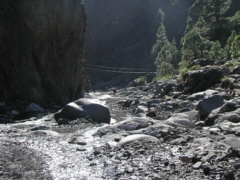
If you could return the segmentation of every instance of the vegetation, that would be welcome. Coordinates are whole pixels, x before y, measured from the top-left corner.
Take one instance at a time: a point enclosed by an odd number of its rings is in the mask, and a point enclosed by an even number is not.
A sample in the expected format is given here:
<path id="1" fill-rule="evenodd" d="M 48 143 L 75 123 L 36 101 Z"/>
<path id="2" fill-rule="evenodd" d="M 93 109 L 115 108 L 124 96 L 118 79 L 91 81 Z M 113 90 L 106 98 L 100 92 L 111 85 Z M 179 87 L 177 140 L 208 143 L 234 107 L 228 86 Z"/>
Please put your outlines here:
<path id="1" fill-rule="evenodd" d="M 189 68 L 185 68 L 187 67 L 180 69 L 180 73 L 179 74 L 181 79 L 184 75 L 185 73 L 186 75 L 186 72 L 193 70 L 197 70 L 201 68 L 201 66 L 199 65 L 195 65 Z"/>
<path id="2" fill-rule="evenodd" d="M 180 44 L 177 44 L 174 37 L 170 42 L 166 35 L 166 29 L 164 25 L 164 13 L 160 8 L 157 15 L 157 21 L 160 25 L 156 34 L 156 42 L 152 49 L 152 55 L 155 59 L 155 63 L 157 67 L 157 79 L 161 79 L 166 76 L 173 75 L 181 68 L 180 75 L 183 75 L 185 71 L 189 70 L 189 65 L 196 59 L 203 59 L 208 58 L 217 61 L 231 58 L 236 59 L 240 58 L 240 7 L 230 7 L 234 0 L 196 0 L 189 10 L 186 29 L 184 35 L 181 40 Z M 178 1 L 171 1 L 172 4 L 181 3 Z"/>
<path id="3" fill-rule="evenodd" d="M 167 74 L 167 75 L 160 77 L 162 76 L 158 76 L 153 79 L 153 81 L 160 81 L 158 82 L 164 81 L 173 77 L 173 75 L 171 74 Z"/>
<path id="4" fill-rule="evenodd" d="M 159 9 L 157 17 L 159 18 L 159 21 L 160 25 L 158 29 L 158 31 L 156 35 L 157 39 L 156 43 L 153 47 L 152 51 L 152 55 L 156 57 L 156 59 L 155 63 L 157 67 L 157 76 L 162 77 L 169 76 L 173 76 L 176 69 L 178 65 L 180 58 L 179 54 L 179 50 L 177 48 L 175 38 L 172 39 L 172 42 L 169 41 L 166 35 L 166 32 L 165 27 L 163 23 L 164 19 L 164 14 L 161 9 Z"/>
<path id="5" fill-rule="evenodd" d="M 147 79 L 146 76 L 141 76 L 137 79 L 136 80 L 135 84 L 136 83 L 135 85 L 138 86 L 145 85 L 147 83 Z"/>

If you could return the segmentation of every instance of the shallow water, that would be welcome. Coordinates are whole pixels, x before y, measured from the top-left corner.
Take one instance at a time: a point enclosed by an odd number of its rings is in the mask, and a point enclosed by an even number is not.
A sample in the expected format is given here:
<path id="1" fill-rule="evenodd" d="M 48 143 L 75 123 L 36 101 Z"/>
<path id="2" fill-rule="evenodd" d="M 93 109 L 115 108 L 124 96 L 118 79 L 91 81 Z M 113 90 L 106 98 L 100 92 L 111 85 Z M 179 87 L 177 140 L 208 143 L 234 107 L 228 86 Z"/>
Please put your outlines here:
<path id="1" fill-rule="evenodd" d="M 53 178 L 57 180 L 68 179 L 84 179 L 88 180 L 99 179 L 106 173 L 102 162 L 93 162 L 97 164 L 96 166 L 90 166 L 90 162 L 87 158 L 92 151 L 94 147 L 97 147 L 107 143 L 104 139 L 97 137 L 92 136 L 99 128 L 107 125 L 90 125 L 90 127 L 74 125 L 74 127 L 64 126 L 59 127 L 54 121 L 52 114 L 44 116 L 40 119 L 33 121 L 28 121 L 23 123 L 3 125 L 3 123 L 0 127 L 0 139 L 2 142 L 6 141 L 19 142 L 24 145 L 24 146 L 42 154 L 42 158 L 47 164 Z M 71 137 L 77 134 L 88 144 L 83 146 L 74 144 L 69 144 L 68 142 Z M 104 104 L 106 100 L 105 99 L 111 97 L 108 95 L 104 95 L 96 94 L 92 93 L 93 99 L 98 98 L 98 101 Z M 29 130 L 37 126 L 46 127 L 47 130 L 41 130 L 33 131 Z M 77 147 L 86 149 L 86 151 L 77 151 Z M 117 121 L 115 119 L 111 119 L 111 123 L 113 124 Z M 112 174 L 111 170 L 107 169 L 106 171 L 111 174 Z"/>

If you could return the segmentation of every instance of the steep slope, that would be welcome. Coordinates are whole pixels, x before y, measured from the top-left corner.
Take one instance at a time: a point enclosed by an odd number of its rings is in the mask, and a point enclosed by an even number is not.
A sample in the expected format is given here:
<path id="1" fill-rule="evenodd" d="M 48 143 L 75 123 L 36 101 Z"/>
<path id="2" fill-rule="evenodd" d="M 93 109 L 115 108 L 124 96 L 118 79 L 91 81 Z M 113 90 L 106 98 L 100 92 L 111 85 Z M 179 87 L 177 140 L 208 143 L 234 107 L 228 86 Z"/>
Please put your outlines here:
<path id="1" fill-rule="evenodd" d="M 8 101 L 21 100 L 43 104 L 55 103 L 62 104 L 83 96 L 83 83 L 84 79 L 83 64 L 83 52 L 84 36 L 86 25 L 86 20 L 85 11 L 81 0 L 44 0 L 40 1 L 36 0 L 16 0 L 0 0 L 0 66 L 0 101 Z"/>
<path id="2" fill-rule="evenodd" d="M 178 43 L 183 35 L 186 26 L 187 16 L 189 8 L 193 4 L 194 0 L 181 0 L 175 5 L 169 1 L 165 0 L 161 1 L 157 0 L 110 0 L 112 1 L 104 0 L 86 0 L 84 1 L 86 9 L 88 26 L 86 36 L 86 54 L 85 58 L 87 63 L 91 64 L 114 67 L 125 68 L 123 67 L 132 68 L 146 68 L 151 70 L 149 71 L 155 71 L 155 67 L 154 63 L 155 59 L 151 57 L 151 49 L 156 40 L 156 34 L 159 24 L 157 23 L 156 16 L 158 9 L 161 8 L 165 13 L 165 23 L 169 40 L 176 36 Z M 94 85 L 102 81 L 108 81 L 117 78 L 119 76 L 126 80 L 136 77 L 131 74 L 108 73 L 96 70 L 88 70 L 88 74 L 93 85 Z"/>

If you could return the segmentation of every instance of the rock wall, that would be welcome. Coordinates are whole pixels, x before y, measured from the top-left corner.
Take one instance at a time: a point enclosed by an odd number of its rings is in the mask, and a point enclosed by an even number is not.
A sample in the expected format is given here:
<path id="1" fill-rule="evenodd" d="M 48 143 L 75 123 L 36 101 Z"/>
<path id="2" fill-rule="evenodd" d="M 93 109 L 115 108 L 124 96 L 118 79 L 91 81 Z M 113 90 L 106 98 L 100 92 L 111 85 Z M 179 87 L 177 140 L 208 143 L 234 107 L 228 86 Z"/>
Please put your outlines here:
<path id="1" fill-rule="evenodd" d="M 83 63 L 84 65 L 83 54 L 84 37 L 86 26 L 86 17 L 84 7 L 81 0 L 30 0 L 32 1 L 24 0 L 0 0 L 0 78 L 0 101 L 9 101 L 22 100 L 47 105 L 52 104 L 64 104 L 83 96 L 84 70 Z"/>

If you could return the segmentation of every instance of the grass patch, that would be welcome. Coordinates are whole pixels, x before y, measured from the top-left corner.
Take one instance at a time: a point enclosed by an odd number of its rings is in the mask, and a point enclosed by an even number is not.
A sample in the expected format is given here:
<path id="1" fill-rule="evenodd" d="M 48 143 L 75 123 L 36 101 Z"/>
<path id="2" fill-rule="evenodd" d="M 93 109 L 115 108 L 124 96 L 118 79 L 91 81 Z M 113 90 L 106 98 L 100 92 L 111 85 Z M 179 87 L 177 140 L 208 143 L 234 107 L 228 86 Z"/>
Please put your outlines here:
<path id="1" fill-rule="evenodd" d="M 225 76 L 222 78 L 221 79 L 220 81 L 222 82 L 225 81 L 228 77 L 229 76 Z"/>
<path id="2" fill-rule="evenodd" d="M 160 77 L 162 76 L 158 76 L 153 79 L 153 81 L 158 81 L 159 82 L 164 81 L 173 77 L 175 75 L 171 74 L 167 74 L 167 75 Z"/>
<path id="3" fill-rule="evenodd" d="M 179 78 L 182 79 L 183 77 L 188 71 L 197 70 L 201 69 L 201 66 L 199 65 L 195 65 L 189 68 L 185 68 L 187 67 L 181 69 L 179 73 Z"/>

